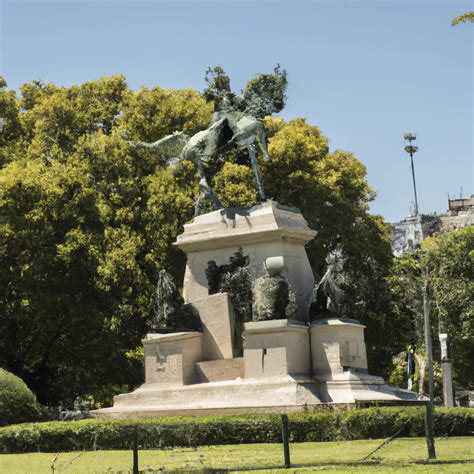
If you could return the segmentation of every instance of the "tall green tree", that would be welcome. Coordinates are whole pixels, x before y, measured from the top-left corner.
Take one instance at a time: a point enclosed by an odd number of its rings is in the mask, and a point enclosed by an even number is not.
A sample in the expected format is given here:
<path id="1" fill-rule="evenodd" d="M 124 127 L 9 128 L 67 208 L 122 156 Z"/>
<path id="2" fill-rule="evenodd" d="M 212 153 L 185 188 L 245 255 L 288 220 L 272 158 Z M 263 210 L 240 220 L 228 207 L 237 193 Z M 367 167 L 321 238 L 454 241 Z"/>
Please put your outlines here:
<path id="1" fill-rule="evenodd" d="M 128 140 L 155 141 L 178 129 L 190 135 L 208 127 L 214 107 L 200 93 L 190 90 L 164 90 L 158 87 L 130 91 L 123 76 L 113 76 L 65 88 L 36 81 L 22 86 L 18 96 L 0 83 L 0 115 L 6 118 L 0 151 L 0 335 L 0 365 L 23 378 L 43 402 L 55 403 L 91 393 L 98 401 L 107 401 L 112 394 L 132 388 L 143 380 L 139 363 L 127 355 L 140 344 L 153 316 L 154 290 L 160 268 L 167 268 L 179 285 L 183 276 L 185 256 L 171 245 L 192 215 L 194 199 L 198 193 L 198 179 L 193 165 L 186 161 L 173 175 L 165 164 L 167 157 L 129 146 Z M 387 287 L 384 278 L 389 270 L 390 250 L 387 228 L 380 217 L 369 215 L 368 205 L 374 194 L 367 182 L 365 167 L 349 151 L 329 152 L 327 137 L 303 120 L 266 119 L 271 161 L 260 163 L 267 196 L 286 204 L 298 207 L 319 235 L 307 249 L 316 275 L 324 274 L 326 257 L 333 249 L 343 249 L 352 289 L 349 316 L 356 316 L 378 329 L 367 336 L 376 370 L 388 359 L 389 336 L 381 343 L 380 333 L 397 324 L 383 317 Z M 225 205 L 252 205 L 256 201 L 256 187 L 246 154 L 230 150 L 214 178 L 213 187 Z"/>
<path id="2" fill-rule="evenodd" d="M 37 82 L 23 86 L 21 99 L 3 89 L 4 110 L 8 111 L 2 151 L 5 158 L 0 174 L 0 339 L 5 342 L 0 346 L 0 364 L 23 378 L 43 402 L 54 403 L 90 393 L 100 401 L 117 391 L 131 388 L 142 380 L 140 364 L 128 358 L 126 353 L 139 345 L 152 316 L 154 286 L 159 268 L 168 265 L 174 269 L 183 267 L 183 258 L 170 245 L 191 213 L 197 182 L 194 169 L 184 166 L 175 177 L 163 167 L 159 157 L 135 151 L 122 136 L 133 133 L 135 115 L 124 114 L 124 110 L 132 111 L 143 98 L 143 91 L 136 94 L 129 90 L 123 77 L 117 76 L 63 89 Z M 165 100 L 159 93 L 146 97 L 147 106 L 156 111 L 166 108 L 165 115 L 172 125 L 163 125 L 162 133 L 169 133 L 169 128 L 194 118 L 193 131 L 206 126 L 210 116 L 209 107 L 197 92 L 168 91 Z"/>
<path id="3" fill-rule="evenodd" d="M 440 350 L 436 335 L 446 331 L 451 337 L 451 356 L 453 363 L 453 380 L 463 386 L 470 387 L 474 386 L 474 379 L 471 368 L 474 352 L 472 342 L 474 335 L 474 225 L 454 231 L 430 238 L 424 241 L 420 249 L 395 259 L 391 274 L 388 278 L 393 293 L 392 304 L 393 313 L 398 315 L 398 319 L 405 320 L 405 325 L 409 330 L 405 336 L 405 344 L 416 342 L 419 346 L 423 346 L 423 302 L 422 287 L 427 279 L 430 304 L 434 354 L 435 360 L 439 360 Z"/>
<path id="4" fill-rule="evenodd" d="M 433 299 L 433 311 L 436 318 L 433 324 L 433 333 L 447 332 L 451 339 L 451 357 L 453 361 L 453 372 L 454 380 L 463 386 L 474 387 L 474 375 L 472 369 L 472 362 L 474 358 L 474 347 L 472 343 L 474 336 L 474 227 L 473 225 L 445 234 L 427 239 L 422 246 L 427 258 L 430 271 L 430 282 Z"/>

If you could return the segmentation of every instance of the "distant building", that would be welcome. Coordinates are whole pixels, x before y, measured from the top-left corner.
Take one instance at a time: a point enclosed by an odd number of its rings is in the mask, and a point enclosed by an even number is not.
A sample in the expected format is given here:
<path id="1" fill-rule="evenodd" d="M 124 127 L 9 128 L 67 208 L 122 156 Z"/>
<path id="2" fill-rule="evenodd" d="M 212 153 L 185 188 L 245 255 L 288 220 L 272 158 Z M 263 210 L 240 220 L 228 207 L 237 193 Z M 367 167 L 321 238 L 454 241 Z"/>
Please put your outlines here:
<path id="1" fill-rule="evenodd" d="M 392 224 L 393 236 L 392 246 L 394 255 L 399 256 L 408 250 L 412 250 L 418 247 L 424 239 L 430 236 L 451 231 L 474 224 L 474 194 L 468 199 L 448 199 L 448 211 L 441 215 L 433 214 L 415 216 L 411 215 L 399 222 Z"/>
<path id="2" fill-rule="evenodd" d="M 440 216 L 441 224 L 440 232 L 448 232 L 453 230 L 471 225 L 474 225 L 474 195 L 472 195 L 467 199 L 448 199 L 448 211 L 444 214 Z"/>
<path id="3" fill-rule="evenodd" d="M 399 222 L 392 224 L 393 237 L 392 244 L 394 255 L 398 257 L 406 251 L 415 249 L 419 246 L 425 237 L 423 234 L 423 230 L 421 222 L 421 216 L 410 215 L 403 220 Z"/>

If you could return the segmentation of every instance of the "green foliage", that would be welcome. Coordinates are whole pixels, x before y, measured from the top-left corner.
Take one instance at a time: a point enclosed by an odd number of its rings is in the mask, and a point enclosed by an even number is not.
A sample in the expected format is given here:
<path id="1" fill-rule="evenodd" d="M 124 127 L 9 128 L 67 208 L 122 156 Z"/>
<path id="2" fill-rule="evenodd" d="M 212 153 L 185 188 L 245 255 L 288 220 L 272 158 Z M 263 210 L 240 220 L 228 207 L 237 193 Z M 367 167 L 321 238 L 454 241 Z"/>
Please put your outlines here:
<path id="1" fill-rule="evenodd" d="M 424 343 L 423 318 L 423 308 L 421 271 L 417 259 L 417 255 L 410 252 L 405 252 L 402 256 L 394 259 L 391 273 L 387 277 L 392 293 L 394 312 L 405 316 L 410 324 L 408 333 L 406 337 L 409 338 L 403 345 L 416 343 L 420 348 Z"/>
<path id="2" fill-rule="evenodd" d="M 13 453 L 39 451 L 48 452 L 87 450 L 94 446 L 98 449 L 131 449 L 135 428 L 139 427 L 139 444 L 141 448 L 162 448 L 176 446 L 194 446 L 251 443 L 281 443 L 281 420 L 279 415 L 243 415 L 235 416 L 153 418 L 134 420 L 87 420 L 72 422 L 56 422 L 16 425 L 0 429 L 0 453 Z M 289 415 L 290 442 L 325 441 L 378 438 L 387 438 L 403 427 L 403 436 L 424 436 L 424 408 L 369 408 L 349 410 L 320 411 Z M 435 434 L 439 436 L 457 436 L 470 435 L 474 428 L 474 413 L 468 409 L 435 409 L 434 420 Z"/>
<path id="3" fill-rule="evenodd" d="M 147 142 L 152 142 L 167 135 L 179 130 L 190 136 L 207 127 L 210 121 L 213 110 L 212 104 L 207 104 L 202 95 L 192 89 L 180 90 L 164 90 L 157 86 L 151 89 L 142 87 L 138 93 L 129 93 L 123 105 L 123 113 L 118 122 L 119 126 L 125 131 L 129 139 Z"/>
<path id="4" fill-rule="evenodd" d="M 394 260 L 392 271 L 388 279 L 392 292 L 392 310 L 399 320 L 403 319 L 408 327 L 403 346 L 415 339 L 420 347 L 424 342 L 422 288 L 423 280 L 427 278 L 429 286 L 432 332 L 434 339 L 439 332 L 447 332 L 451 339 L 450 349 L 453 362 L 453 380 L 462 386 L 471 387 L 474 383 L 472 368 L 472 361 L 474 357 L 474 349 L 472 343 L 474 336 L 474 308 L 472 302 L 474 298 L 474 226 L 469 226 L 455 231 L 430 238 L 424 241 L 420 250 L 406 254 Z M 439 344 L 434 340 L 434 357 L 439 360 Z"/>
<path id="5" fill-rule="evenodd" d="M 2 120 L 0 138 L 0 169 L 6 162 L 10 161 L 10 153 L 6 147 L 6 145 L 11 143 L 13 148 L 13 144 L 15 144 L 15 149 L 18 140 L 21 134 L 21 130 L 19 114 L 20 110 L 20 105 L 16 97 L 15 92 L 6 90 L 7 83 L 1 75 L 0 77 L 0 117 Z"/>
<path id="6" fill-rule="evenodd" d="M 473 225 L 436 237 L 430 238 L 423 242 L 422 249 L 426 256 L 426 264 L 429 268 L 433 315 L 433 333 L 446 332 L 450 335 L 450 346 L 454 380 L 461 385 L 468 387 L 474 387 L 474 374 L 472 370 L 472 362 L 474 358 L 474 347 L 472 343 L 474 338 L 474 227 Z"/>
<path id="7" fill-rule="evenodd" d="M 228 294 L 231 301 L 240 321 L 245 322 L 251 320 L 251 302 L 252 298 L 250 273 L 248 267 L 236 267 L 233 271 L 227 272 L 223 275 L 221 282 L 220 291 Z"/>
<path id="8" fill-rule="evenodd" d="M 163 165 L 161 159 L 130 147 L 122 135 L 168 133 L 178 126 L 194 132 L 207 125 L 212 109 L 197 92 L 189 91 L 143 90 L 134 94 L 120 75 L 66 88 L 61 88 L 38 81 L 21 86 L 22 96 L 17 100 L 14 93 L 0 89 L 0 101 L 8 112 L 0 165 L 0 307 L 1 328 L 0 364 L 22 377 L 44 403 L 72 402 L 76 397 L 91 394 L 99 403 L 109 400 L 117 391 L 130 390 L 142 381 L 141 362 L 125 355 L 129 350 L 137 347 L 152 320 L 155 286 L 159 268 L 172 268 L 174 279 L 182 279 L 184 257 L 170 247 L 184 223 L 190 218 L 197 184 L 195 169 L 186 163 L 173 176 Z M 142 116 L 146 111 L 155 121 Z"/>
<path id="9" fill-rule="evenodd" d="M 0 426 L 38 420 L 42 418 L 42 409 L 38 404 L 35 396 L 21 379 L 3 369 L 0 368 Z"/>
<path id="10" fill-rule="evenodd" d="M 474 11 L 469 11 L 455 18 L 452 22 L 451 26 L 456 26 L 457 24 L 470 22 L 470 23 L 474 22 Z"/>
<path id="11" fill-rule="evenodd" d="M 285 278 L 280 275 L 272 276 L 267 274 L 257 280 L 254 286 L 253 295 L 252 318 L 255 321 L 278 319 L 296 319 L 296 299 L 294 294 L 291 290 Z"/>
<path id="12" fill-rule="evenodd" d="M 183 281 L 184 255 L 170 245 L 192 215 L 194 198 L 198 193 L 198 181 L 194 165 L 186 161 L 172 174 L 165 166 L 166 157 L 130 147 L 127 140 L 155 141 L 178 129 L 190 135 L 208 127 L 214 108 L 203 95 L 191 90 L 164 90 L 158 87 L 130 91 L 123 76 L 112 76 L 65 88 L 37 81 L 21 86 L 19 97 L 0 80 L 0 114 L 6 119 L 0 139 L 0 337 L 0 364 L 22 377 L 44 403 L 72 402 L 77 396 L 91 395 L 100 403 L 110 399 L 116 390 L 128 390 L 143 381 L 140 360 L 126 356 L 139 345 L 152 320 L 155 288 L 160 268 L 168 268 L 175 282 Z M 383 316 L 386 306 L 384 281 L 391 250 L 383 220 L 368 214 L 368 202 L 375 196 L 367 183 L 365 167 L 349 152 L 338 151 L 329 154 L 327 138 L 303 120 L 266 119 L 271 160 L 261 164 L 264 186 L 269 196 L 283 203 L 298 206 L 318 235 L 308 249 L 315 274 L 324 274 L 326 254 L 342 246 L 353 289 L 350 307 L 355 317 L 377 328 L 367 336 L 372 367 L 378 371 L 397 344 L 388 340 L 381 344 L 379 334 L 395 332 L 400 325 Z M 230 159 L 215 176 L 213 185 L 225 205 L 242 206 L 255 201 L 255 181 L 245 152 L 228 152 Z M 244 100 L 265 88 L 271 92 L 262 106 L 273 109 L 283 107 L 286 75 L 279 69 L 272 74 L 256 76 L 244 91 Z M 226 277 L 229 291 L 244 320 L 250 316 L 249 286 L 243 274 Z"/>
<path id="13" fill-rule="evenodd" d="M 257 201 L 257 196 L 255 182 L 255 177 L 250 167 L 230 162 L 225 162 L 221 170 L 216 173 L 213 180 L 213 190 L 219 197 L 222 203 L 226 207 L 249 207 Z"/>
<path id="14" fill-rule="evenodd" d="M 387 379 L 387 383 L 390 385 L 402 388 L 406 388 L 408 383 L 407 364 L 404 357 L 401 357 L 395 364 Z M 442 374 L 440 362 L 433 361 L 434 381 L 434 395 L 437 400 L 442 400 Z M 419 392 L 420 372 L 418 364 L 415 364 L 415 373 L 411 376 L 413 384 L 412 389 L 413 392 Z M 424 382 L 425 386 L 422 391 L 426 395 L 428 392 L 428 374 L 426 371 Z"/>
<path id="15" fill-rule="evenodd" d="M 317 127 L 308 125 L 304 119 L 294 119 L 287 123 L 280 119 L 266 118 L 266 126 L 269 137 L 269 147 L 270 161 L 262 163 L 262 171 L 264 187 L 268 195 L 279 202 L 299 208 L 311 227 L 318 230 L 318 234 L 308 247 L 311 262 L 317 274 L 323 274 L 326 267 L 326 256 L 339 247 L 346 260 L 347 269 L 360 278 L 364 273 L 371 278 L 378 267 L 388 265 L 391 255 L 389 234 L 381 219 L 368 213 L 368 203 L 376 196 L 366 181 L 366 170 L 363 164 L 350 153 L 339 150 L 329 153 L 328 140 Z"/>

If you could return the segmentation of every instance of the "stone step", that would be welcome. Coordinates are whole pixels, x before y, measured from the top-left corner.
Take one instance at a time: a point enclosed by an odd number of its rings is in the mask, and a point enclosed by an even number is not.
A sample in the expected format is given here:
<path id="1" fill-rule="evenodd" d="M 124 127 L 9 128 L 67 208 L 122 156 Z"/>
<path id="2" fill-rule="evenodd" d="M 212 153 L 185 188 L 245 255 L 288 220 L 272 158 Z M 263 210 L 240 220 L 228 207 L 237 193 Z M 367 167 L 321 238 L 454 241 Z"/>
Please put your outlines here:
<path id="1" fill-rule="evenodd" d="M 223 359 L 195 363 L 196 365 L 199 377 L 201 383 L 214 382 L 229 380 L 242 379 L 244 378 L 244 360 L 242 356 L 241 358 Z"/>
<path id="2" fill-rule="evenodd" d="M 173 386 L 165 387 L 160 384 L 146 384 L 131 393 L 114 396 L 114 407 L 141 406 L 169 406 L 183 407 L 188 405 L 197 406 L 227 403 L 231 406 L 235 404 L 239 406 L 256 405 L 277 405 L 315 403 L 321 402 L 314 382 L 306 383 L 299 383 L 292 378 L 284 378 L 277 380 L 266 381 L 261 379 L 237 380 L 197 384 L 186 386 Z"/>
<path id="3" fill-rule="evenodd" d="M 300 378 L 285 377 L 277 380 L 250 379 L 205 383 L 186 386 L 173 386 L 165 387 L 160 384 L 146 384 L 130 394 L 125 394 L 114 397 L 114 407 L 92 411 L 92 416 L 99 418 L 125 418 L 157 416 L 186 415 L 255 413 L 304 411 L 323 404 L 349 405 L 358 402 L 379 402 L 397 405 L 398 403 L 415 405 L 426 402 L 417 400 L 416 394 L 385 385 L 375 384 L 362 380 L 341 380 L 337 382 L 321 382 Z"/>

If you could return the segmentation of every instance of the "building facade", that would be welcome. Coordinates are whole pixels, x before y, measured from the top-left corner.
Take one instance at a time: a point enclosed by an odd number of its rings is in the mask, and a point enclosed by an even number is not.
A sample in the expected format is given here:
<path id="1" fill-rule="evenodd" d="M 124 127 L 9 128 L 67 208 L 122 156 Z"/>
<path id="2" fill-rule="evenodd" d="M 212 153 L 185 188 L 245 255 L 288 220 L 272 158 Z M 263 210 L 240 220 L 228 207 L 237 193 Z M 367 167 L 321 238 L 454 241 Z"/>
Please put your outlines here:
<path id="1" fill-rule="evenodd" d="M 474 194 L 470 198 L 462 199 L 448 199 L 448 209 L 445 213 L 438 215 L 436 213 L 424 215 L 411 215 L 399 222 L 392 224 L 392 229 L 393 233 L 392 244 L 393 252 L 395 256 L 399 256 L 407 251 L 416 249 L 420 245 L 422 241 L 428 237 L 442 233 L 449 232 L 468 226 L 474 225 Z"/>

